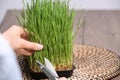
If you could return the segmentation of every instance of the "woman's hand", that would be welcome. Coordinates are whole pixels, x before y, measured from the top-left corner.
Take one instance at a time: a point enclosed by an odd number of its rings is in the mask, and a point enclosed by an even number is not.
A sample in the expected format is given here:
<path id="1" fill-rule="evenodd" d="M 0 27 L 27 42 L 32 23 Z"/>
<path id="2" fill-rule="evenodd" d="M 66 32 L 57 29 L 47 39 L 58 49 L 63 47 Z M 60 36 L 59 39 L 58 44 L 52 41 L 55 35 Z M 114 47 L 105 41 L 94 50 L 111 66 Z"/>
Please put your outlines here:
<path id="1" fill-rule="evenodd" d="M 28 55 L 28 56 L 32 54 L 33 52 L 33 51 L 37 50 L 41 50 L 43 47 L 43 45 L 36 43 L 35 43 L 28 41 L 28 35 L 26 31 L 21 27 L 14 25 L 13 26 L 8 29 L 8 30 L 3 33 L 3 35 L 8 41 L 12 47 L 15 51 L 16 53 L 24 55 Z"/>

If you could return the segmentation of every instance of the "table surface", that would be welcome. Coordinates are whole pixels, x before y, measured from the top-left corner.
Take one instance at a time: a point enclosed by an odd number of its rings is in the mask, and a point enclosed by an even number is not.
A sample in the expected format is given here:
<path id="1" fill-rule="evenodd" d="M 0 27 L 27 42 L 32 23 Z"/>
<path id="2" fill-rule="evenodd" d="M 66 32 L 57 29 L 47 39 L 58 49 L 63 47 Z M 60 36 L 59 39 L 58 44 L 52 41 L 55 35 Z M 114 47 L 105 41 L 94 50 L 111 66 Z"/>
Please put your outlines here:
<path id="1" fill-rule="evenodd" d="M 102 10 L 90 10 L 86 11 L 76 11 L 76 13 L 74 25 L 74 30 L 77 26 L 77 21 L 79 20 L 80 16 L 81 18 L 85 23 L 85 25 L 81 27 L 76 36 L 74 42 L 74 44 L 82 44 L 91 45 L 99 47 L 102 47 L 110 50 L 118 54 L 119 56 L 120 54 L 120 11 L 114 10 L 109 11 L 108 9 L 108 11 Z M 18 10 L 8 10 L 0 27 L 0 31 L 1 29 L 2 31 L 3 32 L 8 29 L 11 25 L 18 25 L 17 18 L 16 20 L 16 15 L 18 15 L 20 11 Z M 120 80 L 120 75 L 118 76 L 111 80 Z"/>

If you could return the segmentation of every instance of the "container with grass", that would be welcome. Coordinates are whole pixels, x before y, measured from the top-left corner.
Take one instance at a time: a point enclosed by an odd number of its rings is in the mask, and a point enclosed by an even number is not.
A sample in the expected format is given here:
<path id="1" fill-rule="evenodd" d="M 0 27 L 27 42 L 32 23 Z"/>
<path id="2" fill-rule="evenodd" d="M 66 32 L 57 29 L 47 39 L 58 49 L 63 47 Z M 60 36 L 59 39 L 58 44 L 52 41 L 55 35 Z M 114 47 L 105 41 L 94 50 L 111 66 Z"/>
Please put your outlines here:
<path id="1" fill-rule="evenodd" d="M 36 60 L 38 60 L 44 64 L 44 57 L 46 57 L 54 66 L 57 72 L 58 71 L 68 71 L 72 69 L 73 69 L 73 56 L 72 52 L 73 48 L 73 30 L 74 14 L 74 10 L 70 9 L 69 8 L 69 0 L 61 0 L 63 1 L 57 0 L 31 0 L 31 4 L 27 3 L 25 3 L 25 5 L 24 9 L 21 14 L 21 16 L 23 17 L 19 18 L 20 25 L 25 27 L 28 31 L 30 33 L 30 37 L 29 35 L 31 41 L 40 43 L 44 45 L 44 46 L 43 50 L 39 51 L 36 51 L 32 56 L 28 57 L 27 56 L 27 60 L 31 70 L 32 70 L 35 72 L 41 72 L 38 65 L 37 66 Z"/>

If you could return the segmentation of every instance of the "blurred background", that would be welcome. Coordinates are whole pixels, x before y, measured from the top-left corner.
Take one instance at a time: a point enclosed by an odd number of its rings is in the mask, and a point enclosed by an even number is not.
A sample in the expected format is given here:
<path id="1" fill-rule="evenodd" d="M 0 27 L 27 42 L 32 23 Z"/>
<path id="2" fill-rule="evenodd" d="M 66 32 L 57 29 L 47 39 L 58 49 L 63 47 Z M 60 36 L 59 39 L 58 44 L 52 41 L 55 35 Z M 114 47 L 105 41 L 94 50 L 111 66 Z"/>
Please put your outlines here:
<path id="1" fill-rule="evenodd" d="M 120 10 L 120 0 L 71 0 L 70 4 L 70 8 L 81 9 L 85 8 L 83 9 L 87 10 Z M 10 9 L 22 9 L 23 4 L 22 6 L 22 0 L 0 0 L 0 25 L 4 17 L 7 10 Z M 29 2 L 31 1 L 29 0 L 25 0 Z"/>

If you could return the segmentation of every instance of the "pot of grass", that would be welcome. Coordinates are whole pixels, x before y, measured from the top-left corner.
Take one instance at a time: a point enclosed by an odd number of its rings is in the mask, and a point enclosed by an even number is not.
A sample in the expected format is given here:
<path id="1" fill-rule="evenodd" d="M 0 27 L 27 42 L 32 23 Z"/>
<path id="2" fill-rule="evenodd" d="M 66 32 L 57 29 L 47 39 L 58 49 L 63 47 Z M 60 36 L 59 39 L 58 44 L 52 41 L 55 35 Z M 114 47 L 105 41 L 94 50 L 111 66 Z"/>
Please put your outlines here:
<path id="1" fill-rule="evenodd" d="M 70 9 L 69 8 L 69 0 L 61 0 L 63 1 L 57 0 L 31 0 L 31 4 L 27 3 L 23 3 L 25 4 L 24 9 L 21 14 L 21 17 L 19 17 L 19 21 L 20 25 L 25 27 L 28 31 L 30 35 L 29 36 L 31 41 L 43 44 L 44 46 L 43 50 L 39 51 L 36 51 L 32 56 L 28 57 L 27 56 L 27 60 L 30 70 L 35 73 L 38 73 L 37 76 L 41 77 L 42 74 L 40 74 L 41 70 L 40 71 L 38 64 L 37 66 L 36 60 L 38 60 L 44 64 L 44 57 L 46 57 L 54 66 L 57 72 L 63 71 L 62 75 L 58 73 L 59 76 L 63 76 L 68 77 L 72 74 L 68 71 L 71 71 L 73 68 L 73 52 L 72 54 L 73 48 L 73 30 L 74 14 L 74 10 Z M 64 72 L 66 71 L 67 73 Z M 68 74 L 70 75 L 65 75 Z M 64 73 L 66 74 L 63 74 Z"/>

